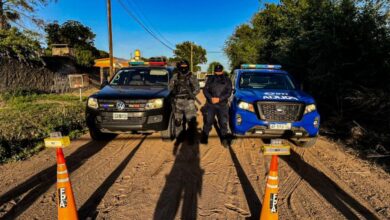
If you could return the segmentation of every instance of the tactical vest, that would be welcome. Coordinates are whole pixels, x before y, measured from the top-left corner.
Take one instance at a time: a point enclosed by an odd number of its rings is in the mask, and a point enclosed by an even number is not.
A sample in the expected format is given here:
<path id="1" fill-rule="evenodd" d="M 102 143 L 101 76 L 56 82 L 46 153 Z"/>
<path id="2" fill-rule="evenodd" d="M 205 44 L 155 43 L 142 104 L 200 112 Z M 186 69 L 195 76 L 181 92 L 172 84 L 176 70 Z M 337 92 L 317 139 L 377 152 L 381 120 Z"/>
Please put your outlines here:
<path id="1" fill-rule="evenodd" d="M 190 80 L 192 75 L 191 73 L 185 74 L 178 73 L 176 83 L 175 81 L 174 93 L 176 97 L 185 98 L 190 98 L 193 90 L 193 87 Z"/>

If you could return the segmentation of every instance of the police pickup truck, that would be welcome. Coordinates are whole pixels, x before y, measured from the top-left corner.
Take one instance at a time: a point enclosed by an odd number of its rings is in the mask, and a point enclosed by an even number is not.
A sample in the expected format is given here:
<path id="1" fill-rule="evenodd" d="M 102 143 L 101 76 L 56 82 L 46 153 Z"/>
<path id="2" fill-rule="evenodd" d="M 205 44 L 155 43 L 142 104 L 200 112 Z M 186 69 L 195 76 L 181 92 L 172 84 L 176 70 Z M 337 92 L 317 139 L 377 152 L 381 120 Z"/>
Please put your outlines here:
<path id="1" fill-rule="evenodd" d="M 92 95 L 88 98 L 86 112 L 86 120 L 92 139 L 101 140 L 112 138 L 115 133 L 140 132 L 151 132 L 160 131 L 163 139 L 172 139 L 174 133 L 172 129 L 174 127 L 171 113 L 170 92 L 168 88 L 169 80 L 172 76 L 173 71 L 173 67 L 168 67 L 165 62 L 151 62 L 147 63 L 139 62 L 131 63 L 131 67 L 120 69 L 114 76 L 100 91 Z"/>
<path id="2" fill-rule="evenodd" d="M 320 116 L 316 108 L 315 100 L 309 95 L 302 91 L 288 72 L 281 70 L 281 65 L 243 64 L 240 69 L 236 69 L 232 77 L 234 92 L 230 106 L 230 123 L 232 132 L 236 135 L 248 135 L 259 136 L 265 138 L 284 138 L 293 140 L 298 146 L 309 147 L 315 144 L 319 129 Z"/>

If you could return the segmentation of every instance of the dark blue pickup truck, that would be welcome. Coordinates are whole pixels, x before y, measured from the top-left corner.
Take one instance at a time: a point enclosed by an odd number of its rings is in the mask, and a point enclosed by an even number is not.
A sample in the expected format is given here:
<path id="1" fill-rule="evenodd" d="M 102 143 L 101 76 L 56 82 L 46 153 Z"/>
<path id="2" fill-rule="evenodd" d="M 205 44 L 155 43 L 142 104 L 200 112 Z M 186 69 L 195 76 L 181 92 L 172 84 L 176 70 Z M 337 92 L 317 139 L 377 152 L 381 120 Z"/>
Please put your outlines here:
<path id="1" fill-rule="evenodd" d="M 155 62 L 155 66 L 151 61 L 149 65 L 140 64 L 119 70 L 114 76 L 111 81 L 106 83 L 102 89 L 88 98 L 88 102 L 86 110 L 86 121 L 92 138 L 99 140 L 110 138 L 116 133 L 139 132 L 154 132 L 159 131 L 164 140 L 168 140 L 172 139 L 174 135 L 170 93 L 168 86 L 169 80 L 172 76 L 173 72 L 173 67 L 166 66 L 163 62 Z"/>
<path id="2" fill-rule="evenodd" d="M 235 69 L 232 79 L 234 90 L 234 94 L 230 106 L 230 123 L 233 134 L 240 136 L 259 136 L 265 138 L 284 138 L 293 140 L 300 146 L 309 147 L 315 144 L 319 130 L 320 120 L 320 116 L 316 108 L 315 100 L 309 95 L 302 91 L 289 73 L 281 69 L 281 65 L 243 64 L 240 69 Z"/>

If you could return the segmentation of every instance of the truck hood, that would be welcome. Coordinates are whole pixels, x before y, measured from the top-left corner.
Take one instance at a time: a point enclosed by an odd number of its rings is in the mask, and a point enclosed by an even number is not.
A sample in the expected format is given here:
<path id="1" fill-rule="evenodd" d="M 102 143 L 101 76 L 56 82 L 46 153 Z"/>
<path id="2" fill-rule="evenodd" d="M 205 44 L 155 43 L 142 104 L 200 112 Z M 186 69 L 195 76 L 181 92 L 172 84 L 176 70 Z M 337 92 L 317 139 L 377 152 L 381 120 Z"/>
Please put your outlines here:
<path id="1" fill-rule="evenodd" d="M 262 101 L 295 102 L 302 102 L 306 104 L 310 104 L 315 103 L 314 99 L 311 96 L 300 90 L 276 90 L 278 91 L 272 90 L 250 89 L 240 89 L 236 91 L 235 95 L 237 99 L 249 102 Z"/>
<path id="2" fill-rule="evenodd" d="M 140 86 L 128 86 L 124 87 L 120 86 L 111 86 L 107 85 L 103 89 L 91 96 L 92 97 L 100 99 L 145 99 L 164 98 L 168 97 L 170 93 L 169 89 L 166 87 L 162 87 Z"/>

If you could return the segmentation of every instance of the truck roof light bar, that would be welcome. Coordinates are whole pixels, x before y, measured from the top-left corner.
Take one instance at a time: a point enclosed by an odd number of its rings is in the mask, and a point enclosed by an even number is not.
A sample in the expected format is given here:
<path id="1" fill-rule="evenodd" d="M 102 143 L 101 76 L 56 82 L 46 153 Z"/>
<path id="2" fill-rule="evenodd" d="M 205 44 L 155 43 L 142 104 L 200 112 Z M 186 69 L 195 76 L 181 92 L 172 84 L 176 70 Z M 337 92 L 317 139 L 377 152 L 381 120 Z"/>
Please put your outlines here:
<path id="1" fill-rule="evenodd" d="M 242 64 L 241 67 L 243 69 L 280 69 L 283 67 L 280 65 L 264 64 Z"/>

